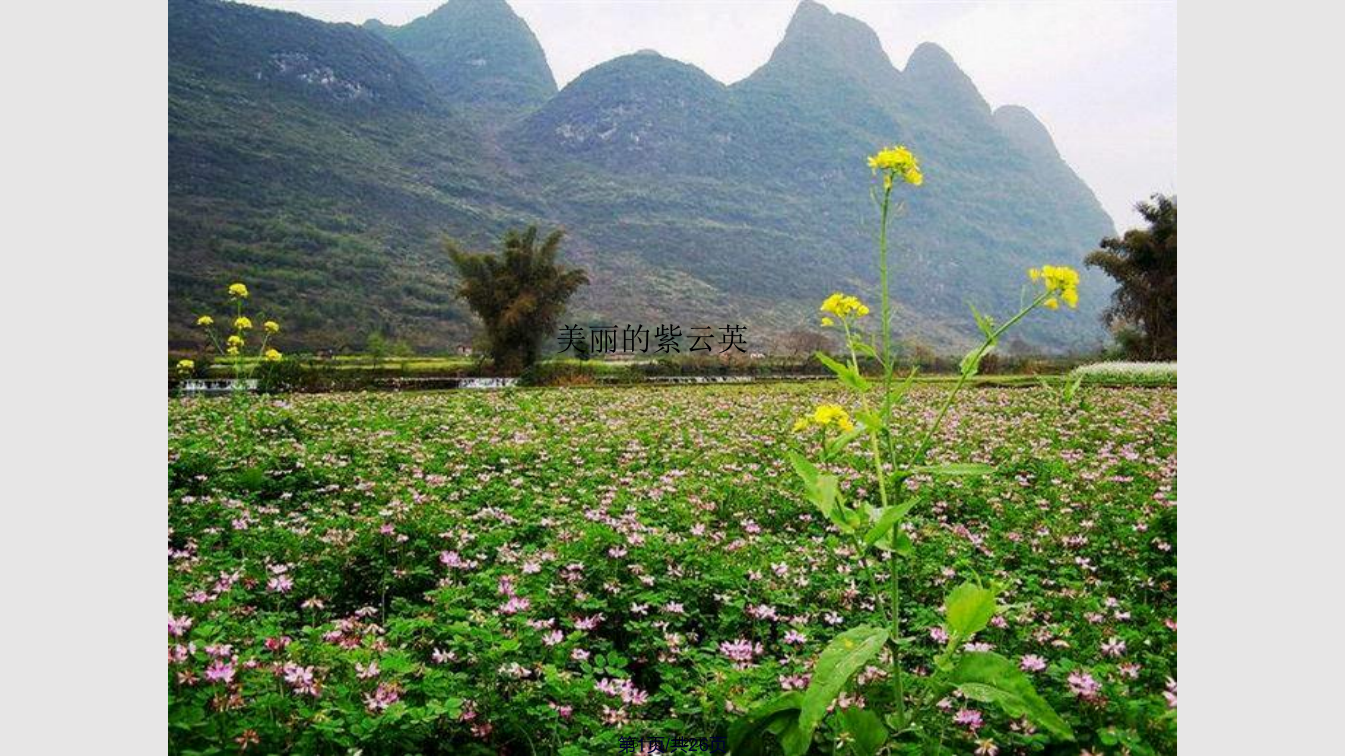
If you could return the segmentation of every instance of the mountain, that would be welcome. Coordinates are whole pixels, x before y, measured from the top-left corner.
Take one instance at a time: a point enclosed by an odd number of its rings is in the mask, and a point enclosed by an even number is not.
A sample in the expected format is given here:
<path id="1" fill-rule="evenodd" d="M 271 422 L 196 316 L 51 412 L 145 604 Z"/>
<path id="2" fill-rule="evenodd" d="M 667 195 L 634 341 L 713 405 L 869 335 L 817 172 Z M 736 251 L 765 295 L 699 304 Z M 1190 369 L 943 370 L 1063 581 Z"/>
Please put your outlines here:
<path id="1" fill-rule="evenodd" d="M 373 19 L 365 23 L 365 28 L 383 37 L 419 67 L 444 96 L 455 103 L 484 109 L 489 113 L 507 113 L 540 105 L 556 93 L 557 87 L 542 48 L 526 23 L 518 17 L 504 0 L 455 0 L 403 26 L 390 26 Z"/>
<path id="2" fill-rule="evenodd" d="M 532 31 L 500 0 L 455 0 L 406 26 L 326 24 L 292 14 L 209 0 L 171 0 L 170 10 L 170 343 L 186 342 L 191 314 L 207 304 L 224 278 L 246 276 L 293 326 L 284 333 L 290 346 L 357 347 L 373 331 L 434 350 L 465 340 L 475 326 L 452 294 L 453 276 L 439 247 L 442 235 L 482 248 L 509 225 L 535 222 L 567 228 L 566 255 L 589 271 L 592 284 L 576 299 L 566 322 L 748 326 L 749 345 L 765 346 L 782 331 L 815 323 L 817 303 L 835 289 L 873 291 L 876 226 L 864 157 L 885 144 L 906 143 L 922 158 L 926 178 L 894 225 L 898 338 L 961 349 L 976 336 L 966 303 L 1003 314 L 1016 305 L 1026 268 L 1051 262 L 1077 264 L 1113 226 L 1090 191 L 1061 158 L 1047 131 L 1026 109 L 1008 105 L 993 111 L 947 52 L 930 43 L 918 47 L 900 71 L 888 59 L 876 34 L 859 21 L 803 0 L 769 61 L 747 78 L 728 87 L 690 65 L 647 50 L 608 61 L 582 74 L 558 92 Z M 1031 344 L 1052 349 L 1094 345 L 1103 335 L 1095 316 L 1107 297 L 1107 283 L 1086 270 L 1080 311 L 1030 318 L 1019 333 Z"/>

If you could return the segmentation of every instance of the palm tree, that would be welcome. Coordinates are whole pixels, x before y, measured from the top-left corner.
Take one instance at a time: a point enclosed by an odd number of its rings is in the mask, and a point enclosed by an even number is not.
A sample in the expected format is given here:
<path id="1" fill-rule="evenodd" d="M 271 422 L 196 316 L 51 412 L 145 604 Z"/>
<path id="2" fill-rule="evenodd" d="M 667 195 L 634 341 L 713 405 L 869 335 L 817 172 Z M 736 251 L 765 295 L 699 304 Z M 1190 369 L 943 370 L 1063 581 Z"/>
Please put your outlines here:
<path id="1" fill-rule="evenodd" d="M 1099 267 L 1119 283 L 1111 304 L 1102 314 L 1104 322 L 1111 326 L 1139 328 L 1139 335 L 1128 347 L 1132 357 L 1149 360 L 1176 360 L 1177 354 L 1177 198 L 1154 194 L 1149 202 L 1140 202 L 1135 206 L 1148 224 L 1148 228 L 1127 230 L 1121 238 L 1109 237 L 1101 241 L 1101 247 L 1084 258 L 1088 266 Z"/>
<path id="2" fill-rule="evenodd" d="M 534 224 L 521 233 L 511 229 L 504 235 L 501 254 L 464 252 L 448 239 L 444 245 L 462 280 L 457 292 L 481 319 L 485 327 L 495 368 L 499 372 L 517 372 L 537 362 L 542 341 L 553 333 L 569 299 L 588 279 L 584 271 L 557 265 L 556 256 L 564 231 L 552 231 L 537 247 L 538 228 Z"/>

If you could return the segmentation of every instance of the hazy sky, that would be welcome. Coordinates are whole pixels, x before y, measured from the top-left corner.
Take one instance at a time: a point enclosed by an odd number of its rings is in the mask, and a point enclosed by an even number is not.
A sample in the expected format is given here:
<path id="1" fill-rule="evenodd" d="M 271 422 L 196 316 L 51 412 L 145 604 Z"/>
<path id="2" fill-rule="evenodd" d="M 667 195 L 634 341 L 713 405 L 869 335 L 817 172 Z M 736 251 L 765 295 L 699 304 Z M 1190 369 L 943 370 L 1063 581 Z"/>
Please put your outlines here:
<path id="1" fill-rule="evenodd" d="M 1121 229 L 1140 222 L 1130 206 L 1154 191 L 1177 192 L 1177 2 L 1098 1 L 821 0 L 831 10 L 856 17 L 875 29 L 893 63 L 900 69 L 915 46 L 925 40 L 943 45 L 973 80 L 992 107 L 1014 103 L 1031 109 L 1051 132 L 1063 156 L 1089 185 Z M 695 65 L 726 84 L 742 79 L 769 58 L 798 2 L 794 0 L 508 0 L 538 38 L 561 87 L 588 68 L 614 57 L 646 48 Z M 323 20 L 359 23 L 374 17 L 391 24 L 403 24 L 436 8 L 443 0 L 252 0 L 255 4 L 295 11 Z"/>

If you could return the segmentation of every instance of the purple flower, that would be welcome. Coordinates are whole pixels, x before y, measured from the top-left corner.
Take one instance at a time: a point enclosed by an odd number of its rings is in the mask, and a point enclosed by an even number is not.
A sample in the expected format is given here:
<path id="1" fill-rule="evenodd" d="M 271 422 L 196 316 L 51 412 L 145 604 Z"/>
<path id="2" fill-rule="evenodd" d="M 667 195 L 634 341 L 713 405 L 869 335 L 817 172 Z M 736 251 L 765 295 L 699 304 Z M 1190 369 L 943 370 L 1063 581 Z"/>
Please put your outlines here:
<path id="1" fill-rule="evenodd" d="M 1046 669 L 1047 663 L 1045 659 L 1036 655 L 1029 654 L 1021 657 L 1019 665 L 1020 669 L 1027 672 L 1038 672 Z"/>
<path id="2" fill-rule="evenodd" d="M 760 643 L 754 644 L 750 641 L 741 638 L 734 641 L 725 641 L 720 643 L 719 648 L 720 652 L 733 661 L 740 670 L 751 666 L 756 655 L 762 653 L 762 647 Z"/>
<path id="3" fill-rule="evenodd" d="M 1070 690 L 1077 696 L 1085 700 L 1092 700 L 1098 697 L 1102 686 L 1087 672 L 1076 671 L 1069 674 L 1067 680 Z"/>
<path id="4" fill-rule="evenodd" d="M 955 724 L 961 725 L 967 727 L 969 731 L 974 732 L 984 725 L 981 712 L 973 709 L 961 709 L 954 715 L 953 720 Z"/>

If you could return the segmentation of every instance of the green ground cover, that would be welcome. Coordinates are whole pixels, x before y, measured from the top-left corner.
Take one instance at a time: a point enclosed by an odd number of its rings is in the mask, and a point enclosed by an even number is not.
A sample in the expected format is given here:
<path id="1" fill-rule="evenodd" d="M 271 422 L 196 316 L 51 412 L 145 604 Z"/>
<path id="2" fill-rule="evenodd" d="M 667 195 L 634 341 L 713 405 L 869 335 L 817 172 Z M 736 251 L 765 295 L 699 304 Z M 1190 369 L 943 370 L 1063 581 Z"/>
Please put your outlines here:
<path id="1" fill-rule="evenodd" d="M 326 395 L 169 400 L 169 738 L 175 753 L 297 752 L 304 753 L 617 753 L 622 738 L 721 736 L 753 703 L 805 686 L 818 654 L 839 632 L 879 618 L 852 569 L 849 547 L 804 498 L 784 455 L 801 444 L 789 425 L 817 404 L 847 399 L 831 384 Z M 930 707 L 920 726 L 938 734 L 946 753 L 1174 753 L 1176 749 L 1176 391 L 1164 388 L 1088 388 L 1084 401 L 1065 404 L 1053 389 L 977 387 L 951 411 L 931 451 L 931 460 L 991 463 L 998 469 L 991 477 L 907 480 L 918 501 L 907 533 L 915 550 L 904 566 L 905 662 L 916 688 L 939 650 L 940 605 L 951 587 L 970 577 L 1005 582 L 999 612 L 975 641 L 1016 662 L 1077 736 L 1068 744 L 991 705 L 953 696 Z M 817 752 L 854 752 L 863 745 L 836 740 L 839 720 L 885 690 L 883 664 L 857 676 L 813 742 Z M 913 436 L 935 413 L 947 387 L 917 384 L 898 421 Z M 877 497 L 859 459 L 830 466 L 854 501 Z"/>

